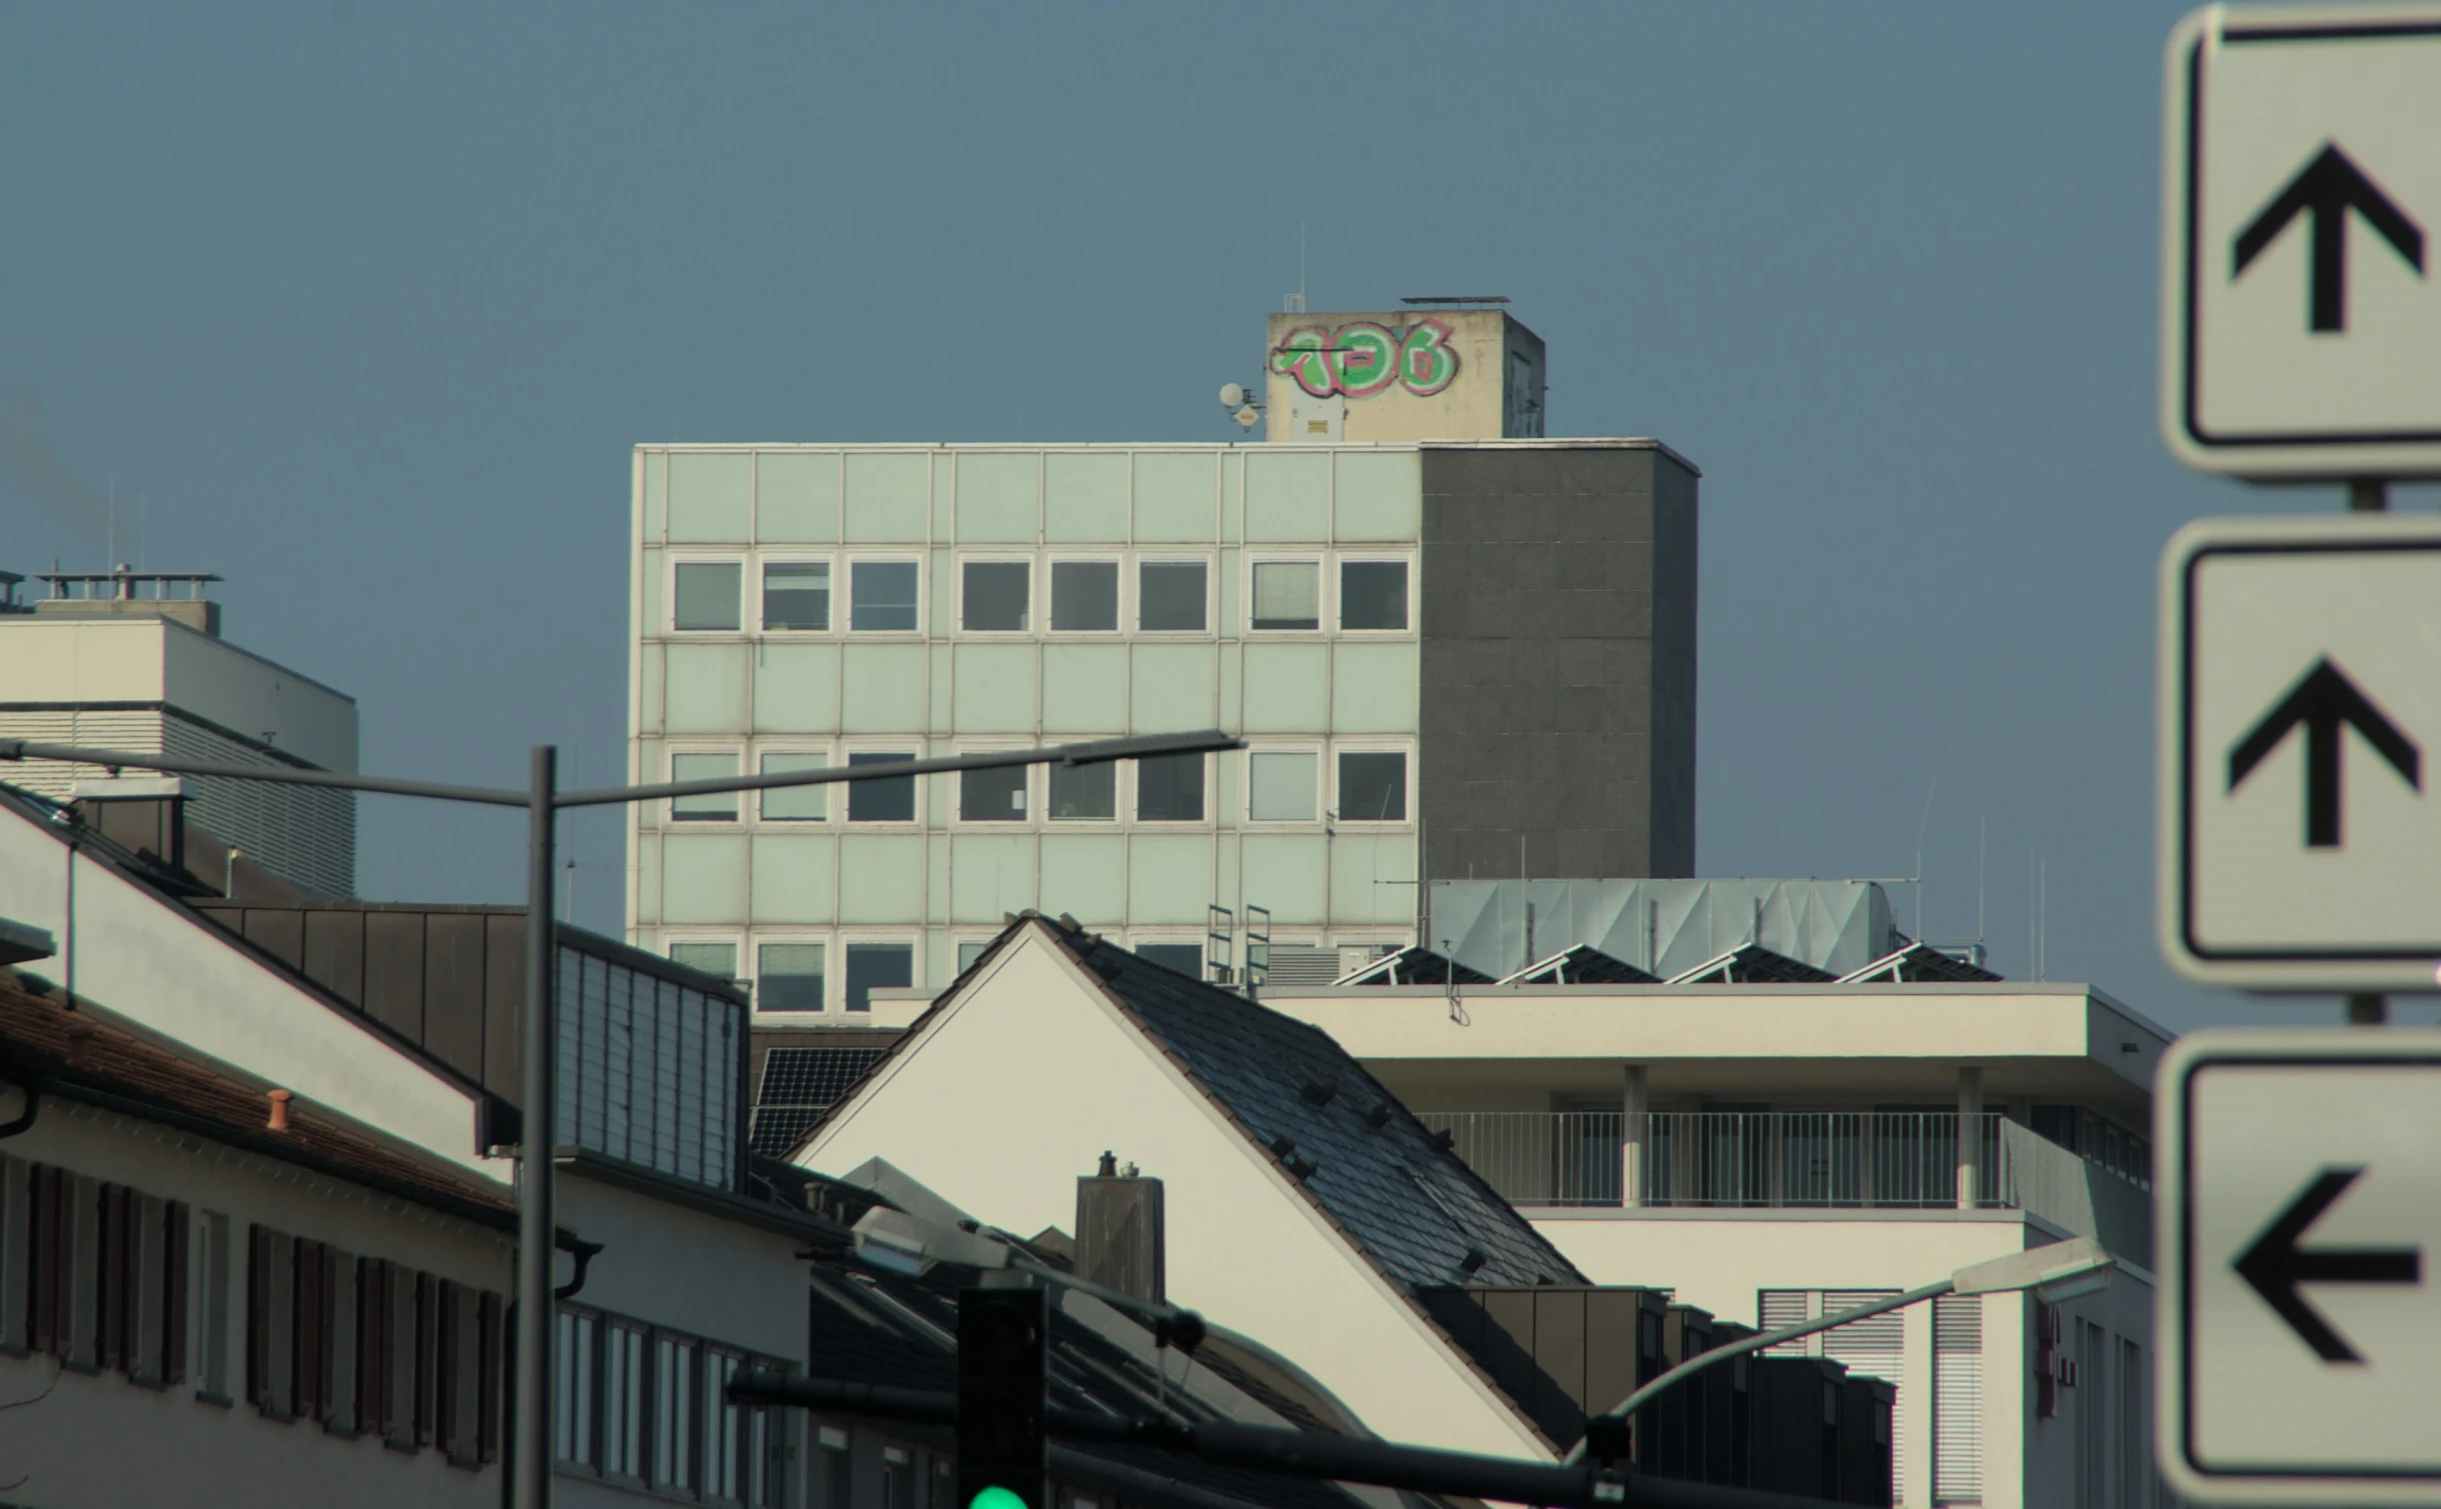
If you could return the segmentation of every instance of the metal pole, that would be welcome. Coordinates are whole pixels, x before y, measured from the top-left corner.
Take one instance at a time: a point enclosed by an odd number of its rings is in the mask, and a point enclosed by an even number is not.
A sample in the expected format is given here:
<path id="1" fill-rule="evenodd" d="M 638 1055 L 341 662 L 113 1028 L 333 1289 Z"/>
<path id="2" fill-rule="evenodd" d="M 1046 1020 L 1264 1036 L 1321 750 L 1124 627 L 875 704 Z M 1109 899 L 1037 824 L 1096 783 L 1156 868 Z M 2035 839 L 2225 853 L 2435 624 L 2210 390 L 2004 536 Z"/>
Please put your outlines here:
<path id="1" fill-rule="evenodd" d="M 555 1450 L 552 1378 L 555 1307 L 553 1272 L 555 1221 L 552 1198 L 552 1153 L 555 1128 L 554 1077 L 556 1039 L 552 982 L 555 935 L 553 910 L 556 777 L 556 747 L 547 745 L 533 748 L 529 820 L 529 879 L 524 1002 L 520 1025 L 521 1115 L 517 1168 L 519 1219 L 512 1509 L 550 1509 Z"/>

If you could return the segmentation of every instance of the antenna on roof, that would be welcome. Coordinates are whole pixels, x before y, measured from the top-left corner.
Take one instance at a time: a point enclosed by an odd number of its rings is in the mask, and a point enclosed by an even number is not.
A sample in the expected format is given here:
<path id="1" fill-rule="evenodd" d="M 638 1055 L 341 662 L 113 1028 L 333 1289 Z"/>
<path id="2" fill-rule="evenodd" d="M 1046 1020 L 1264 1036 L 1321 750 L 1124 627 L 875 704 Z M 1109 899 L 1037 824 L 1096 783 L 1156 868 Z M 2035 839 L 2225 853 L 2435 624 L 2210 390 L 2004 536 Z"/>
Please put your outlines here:
<path id="1" fill-rule="evenodd" d="M 1284 299 L 1284 312 L 1303 314 L 1307 311 L 1307 231 L 1305 222 L 1301 221 L 1299 229 L 1299 278 L 1298 291 Z"/>
<path id="2" fill-rule="evenodd" d="M 1929 786 L 1917 837 L 1913 881 L 1916 909 L 1914 934 L 1919 942 L 1924 935 L 1923 850 L 1925 834 L 1938 784 L 1937 775 Z"/>

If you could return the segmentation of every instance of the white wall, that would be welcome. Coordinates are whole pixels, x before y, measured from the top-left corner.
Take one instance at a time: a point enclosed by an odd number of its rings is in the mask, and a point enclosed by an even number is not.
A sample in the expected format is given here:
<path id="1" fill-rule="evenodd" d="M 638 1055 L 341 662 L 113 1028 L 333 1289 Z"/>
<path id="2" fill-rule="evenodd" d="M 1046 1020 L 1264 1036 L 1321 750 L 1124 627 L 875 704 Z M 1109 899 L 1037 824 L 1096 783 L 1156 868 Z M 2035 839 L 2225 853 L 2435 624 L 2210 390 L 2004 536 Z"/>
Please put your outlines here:
<path id="1" fill-rule="evenodd" d="M 1168 1291 L 1173 1300 L 1281 1351 L 1325 1384 L 1385 1438 L 1508 1455 L 1549 1456 L 1529 1428 L 1323 1219 L 1289 1180 L 1101 996 L 1097 986 L 1037 930 L 1029 930 L 949 1003 L 851 1104 L 828 1122 L 800 1161 L 836 1176 L 880 1155 L 979 1219 L 1024 1236 L 1051 1225 L 1073 1230 L 1076 1183 L 1108 1148 L 1166 1182 Z"/>
<path id="2" fill-rule="evenodd" d="M 808 1311 L 806 1264 L 793 1256 L 804 1240 L 717 1217 L 592 1179 L 580 1171 L 562 1167 L 555 1189 L 557 1223 L 584 1238 L 607 1246 L 589 1265 L 585 1287 L 570 1301 L 680 1329 L 711 1340 L 790 1360 L 805 1361 Z M 567 1280 L 568 1258 L 560 1259 L 561 1282 Z"/>
<path id="3" fill-rule="evenodd" d="M 29 1131 L 1 1145 L 12 1156 L 127 1185 L 229 1217 L 228 1324 L 229 1394 L 242 1402 L 224 1405 L 198 1399 L 205 1305 L 190 1305 L 189 1380 L 162 1390 L 140 1386 L 115 1373 L 89 1374 L 61 1369 L 50 1356 L 0 1357 L 0 1404 L 48 1396 L 0 1414 L 0 1470 L 25 1482 L 9 1498 L 51 1509 L 116 1509 L 133 1504 L 232 1506 L 347 1504 L 352 1509 L 498 1503 L 498 1467 L 476 1471 L 448 1465 L 436 1450 L 402 1453 L 370 1438 L 344 1439 L 311 1422 L 275 1423 L 244 1402 L 245 1231 L 253 1221 L 505 1294 L 509 1286 L 510 1246 L 507 1234 L 164 1127 L 51 1099 Z"/>
<path id="4" fill-rule="evenodd" d="M 480 1158 L 474 1148 L 474 1092 L 380 1035 L 369 1023 L 312 995 L 276 967 L 256 961 L 218 927 L 81 854 L 74 861 L 74 926 L 68 920 L 70 849 L 14 806 L 0 806 L 0 915 L 52 932 L 61 953 L 28 967 L 58 982 L 72 978 L 75 993 L 137 1024 L 292 1092 L 326 1112 L 411 1143 L 496 1181 L 510 1178 L 509 1162 Z"/>

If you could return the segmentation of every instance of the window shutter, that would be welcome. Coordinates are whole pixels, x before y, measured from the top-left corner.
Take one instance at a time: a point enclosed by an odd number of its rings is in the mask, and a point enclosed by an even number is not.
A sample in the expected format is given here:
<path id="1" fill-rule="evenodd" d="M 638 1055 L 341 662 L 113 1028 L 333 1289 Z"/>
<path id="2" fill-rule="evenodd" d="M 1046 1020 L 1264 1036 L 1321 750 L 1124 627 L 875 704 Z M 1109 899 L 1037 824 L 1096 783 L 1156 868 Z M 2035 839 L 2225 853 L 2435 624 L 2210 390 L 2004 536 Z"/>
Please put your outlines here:
<path id="1" fill-rule="evenodd" d="M 1934 1497 L 1936 1504 L 1979 1504 L 1982 1500 L 1982 1301 L 1980 1296 L 1942 1296 L 1934 1302 Z"/>
<path id="2" fill-rule="evenodd" d="M 134 1286 L 131 1272 L 130 1191 L 123 1185 L 104 1183 L 99 1186 L 97 1202 L 97 1237 L 96 1366 L 104 1371 L 129 1371 L 129 1304 Z"/>
<path id="3" fill-rule="evenodd" d="M 432 1445 L 435 1439 L 435 1394 L 439 1324 L 437 1284 L 430 1274 L 417 1273 L 414 1277 L 413 1391 L 412 1402 L 413 1438 L 417 1445 Z"/>
<path id="4" fill-rule="evenodd" d="M 271 1287 L 270 1276 L 271 1234 L 260 1223 L 249 1225 L 246 1336 L 246 1401 L 260 1408 L 270 1407 Z"/>
<path id="5" fill-rule="evenodd" d="M 1766 1332 L 1811 1319 L 1812 1290 L 1762 1290 L 1759 1297 L 1759 1330 Z M 1777 1344 L 1765 1350 L 1767 1356 L 1800 1356 L 1809 1354 L 1808 1339 L 1798 1339 Z"/>
<path id="6" fill-rule="evenodd" d="M 477 1459 L 487 1464 L 499 1459 L 503 1373 L 502 1306 L 500 1296 L 487 1291 L 480 1294 L 477 1306 L 477 1358 L 476 1415 Z"/>
<path id="7" fill-rule="evenodd" d="M 162 1317 L 161 1381 L 166 1385 L 182 1384 L 187 1378 L 192 1214 L 184 1202 L 167 1201 L 163 1211 Z"/>
<path id="8" fill-rule="evenodd" d="M 1822 1335 L 1822 1355 L 1845 1364 L 1852 1373 L 1887 1381 L 1893 1389 L 1888 1428 L 1892 1462 L 1901 1461 L 1908 1417 L 1907 1394 L 1903 1386 L 1904 1323 L 1902 1311 L 1892 1311 L 1832 1328 Z M 1822 1291 L 1820 1310 L 1824 1316 L 1898 1295 L 1896 1289 Z"/>
<path id="9" fill-rule="evenodd" d="M 357 1427 L 361 1432 L 385 1436 L 391 1433 L 389 1326 L 390 1312 L 389 1263 L 368 1257 L 358 1259 L 358 1276 L 355 1300 Z"/>
<path id="10" fill-rule="evenodd" d="M 389 1371 L 384 1393 L 384 1406 L 387 1422 L 386 1439 L 399 1446 L 409 1448 L 416 1444 L 420 1410 L 415 1400 L 419 1368 L 418 1338 L 420 1313 L 418 1275 L 396 1264 L 386 1264 L 384 1285 L 389 1305 L 383 1350 Z"/>
<path id="11" fill-rule="evenodd" d="M 294 1320 L 292 1327 L 292 1374 L 294 1381 L 294 1413 L 301 1418 L 328 1420 L 328 1248 L 320 1242 L 300 1239 L 294 1243 L 292 1260 Z"/>
<path id="12" fill-rule="evenodd" d="M 27 1331 L 30 1350 L 64 1356 L 68 1242 L 64 1171 L 52 1166 L 36 1165 L 31 1170 L 28 1231 L 29 1241 Z"/>
<path id="13" fill-rule="evenodd" d="M 20 1349 L 28 1347 L 27 1327 L 29 1298 L 28 1272 L 34 1249 L 31 1239 L 30 1210 L 31 1167 L 22 1160 L 0 1154 L 0 1347 Z"/>

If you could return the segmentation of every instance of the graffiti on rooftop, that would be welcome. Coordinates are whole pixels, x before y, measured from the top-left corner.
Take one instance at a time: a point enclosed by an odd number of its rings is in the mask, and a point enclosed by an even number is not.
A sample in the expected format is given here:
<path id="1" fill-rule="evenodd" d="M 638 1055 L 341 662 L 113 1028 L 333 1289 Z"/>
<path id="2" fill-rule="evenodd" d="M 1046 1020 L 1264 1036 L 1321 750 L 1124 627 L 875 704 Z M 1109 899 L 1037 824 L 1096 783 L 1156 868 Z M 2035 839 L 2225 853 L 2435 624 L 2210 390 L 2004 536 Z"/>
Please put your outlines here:
<path id="1" fill-rule="evenodd" d="M 1306 393 L 1319 397 L 1337 393 L 1351 399 L 1368 398 L 1397 387 L 1416 396 L 1430 396 L 1446 389 L 1459 373 L 1460 360 L 1451 342 L 1452 327 L 1437 318 L 1426 317 L 1400 329 L 1369 321 L 1357 321 L 1334 328 L 1312 325 L 1293 328 L 1271 355 L 1271 371 L 1291 377 Z"/>

